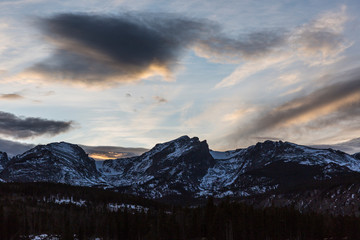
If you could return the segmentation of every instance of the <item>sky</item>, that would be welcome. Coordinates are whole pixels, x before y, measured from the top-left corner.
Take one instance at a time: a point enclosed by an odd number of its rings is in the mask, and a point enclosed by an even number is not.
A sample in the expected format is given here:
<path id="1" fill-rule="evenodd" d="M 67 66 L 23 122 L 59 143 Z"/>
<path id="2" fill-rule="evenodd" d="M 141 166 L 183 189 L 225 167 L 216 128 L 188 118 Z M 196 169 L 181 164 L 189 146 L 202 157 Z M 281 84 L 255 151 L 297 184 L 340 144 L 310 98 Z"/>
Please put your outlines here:
<path id="1" fill-rule="evenodd" d="M 333 1 L 313 0 L 296 1 L 292 0 L 238 0 L 234 1 L 196 0 L 189 1 L 117 0 L 100 1 L 84 0 L 15 0 L 7 1 L 1 0 L 0 8 L 0 144 L 13 144 L 16 148 L 61 141 L 92 146 L 116 146 L 150 148 L 157 143 L 171 140 L 183 135 L 196 136 L 202 140 L 206 139 L 211 149 L 222 150 L 245 147 L 267 139 L 288 141 L 306 145 L 325 145 L 349 143 L 359 143 L 360 125 L 360 2 L 356 0 Z"/>

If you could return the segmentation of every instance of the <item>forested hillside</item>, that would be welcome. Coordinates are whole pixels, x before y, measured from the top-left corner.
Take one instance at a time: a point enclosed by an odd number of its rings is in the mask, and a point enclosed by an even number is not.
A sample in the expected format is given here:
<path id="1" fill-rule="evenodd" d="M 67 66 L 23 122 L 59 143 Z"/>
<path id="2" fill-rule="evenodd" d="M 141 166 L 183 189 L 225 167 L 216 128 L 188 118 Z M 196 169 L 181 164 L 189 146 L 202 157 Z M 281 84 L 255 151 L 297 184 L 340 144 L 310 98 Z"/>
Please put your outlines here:
<path id="1" fill-rule="evenodd" d="M 203 205 L 185 207 L 164 205 L 157 202 L 106 190 L 57 184 L 41 183 L 2 183 L 0 187 L 0 239 L 27 239 L 31 235 L 47 234 L 51 236 L 56 236 L 60 239 L 93 239 L 97 237 L 101 239 L 165 239 L 235 239 L 262 239 L 360 239 L 360 219 L 355 217 L 323 215 L 312 213 L 301 213 L 291 208 L 273 208 L 258 209 L 242 203 L 225 200 L 214 200 L 210 198 Z"/>

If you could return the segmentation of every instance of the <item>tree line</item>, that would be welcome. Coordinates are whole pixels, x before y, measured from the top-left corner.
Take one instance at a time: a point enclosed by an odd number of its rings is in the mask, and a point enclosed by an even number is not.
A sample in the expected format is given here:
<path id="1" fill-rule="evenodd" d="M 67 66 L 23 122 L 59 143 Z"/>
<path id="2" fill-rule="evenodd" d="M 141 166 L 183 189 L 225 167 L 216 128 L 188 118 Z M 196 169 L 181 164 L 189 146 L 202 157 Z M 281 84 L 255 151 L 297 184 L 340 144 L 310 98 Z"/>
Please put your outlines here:
<path id="1" fill-rule="evenodd" d="M 194 207 L 188 207 L 162 204 L 149 200 L 108 191 L 54 184 L 13 184 L 0 184 L 0 239 L 26 239 L 30 235 L 43 234 L 56 235 L 63 239 L 93 239 L 97 237 L 101 239 L 148 240 L 188 239 L 197 240 L 208 239 L 229 240 L 244 239 L 248 240 L 283 239 L 360 239 L 360 219 L 353 216 L 340 216 L 324 215 L 313 213 L 301 213 L 291 208 L 272 208 L 258 209 L 240 202 L 236 202 L 225 199 L 215 204 L 213 199 L 209 198 L 205 204 Z M 45 201 L 46 197 L 56 193 L 62 196 L 72 196 L 86 201 L 86 206 L 78 206 L 74 204 L 61 204 Z M 140 212 L 125 208 L 115 212 L 106 207 L 107 203 L 123 202 L 145 206 Z"/>

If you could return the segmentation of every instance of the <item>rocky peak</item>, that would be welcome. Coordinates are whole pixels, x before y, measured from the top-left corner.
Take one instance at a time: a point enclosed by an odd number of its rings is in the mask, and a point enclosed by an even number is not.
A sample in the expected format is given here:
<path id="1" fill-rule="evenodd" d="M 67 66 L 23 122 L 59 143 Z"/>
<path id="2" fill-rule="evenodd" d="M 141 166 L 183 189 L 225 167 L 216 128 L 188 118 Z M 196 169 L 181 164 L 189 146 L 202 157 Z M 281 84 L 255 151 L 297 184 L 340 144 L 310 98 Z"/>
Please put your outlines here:
<path id="1" fill-rule="evenodd" d="M 355 159 L 360 160 L 360 152 L 356 153 L 352 155 Z"/>
<path id="2" fill-rule="evenodd" d="M 0 170 L 2 170 L 8 162 L 9 160 L 8 156 L 6 152 L 0 152 Z"/>
<path id="3" fill-rule="evenodd" d="M 29 150 L 22 154 L 15 157 L 10 160 L 6 168 L 0 175 L 0 177 L 6 180 L 23 182 L 42 181 L 68 183 L 75 185 L 92 185 L 100 175 L 96 168 L 94 160 L 88 157 L 86 153 L 79 146 L 69 143 L 62 142 L 58 143 L 52 143 L 45 145 L 39 145 Z"/>

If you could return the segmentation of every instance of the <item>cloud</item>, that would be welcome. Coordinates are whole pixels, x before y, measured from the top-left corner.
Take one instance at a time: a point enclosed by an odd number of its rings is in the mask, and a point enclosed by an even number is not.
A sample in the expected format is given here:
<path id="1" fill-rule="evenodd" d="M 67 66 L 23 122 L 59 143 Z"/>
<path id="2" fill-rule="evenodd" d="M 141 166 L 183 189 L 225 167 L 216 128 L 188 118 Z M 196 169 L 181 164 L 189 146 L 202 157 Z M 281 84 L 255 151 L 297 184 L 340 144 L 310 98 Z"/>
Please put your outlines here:
<path id="1" fill-rule="evenodd" d="M 279 129 L 283 130 L 293 126 L 299 126 L 301 125 L 314 130 L 323 128 L 331 124 L 339 123 L 339 121 L 345 120 L 356 116 L 360 116 L 360 69 L 355 69 L 337 76 L 336 78 L 343 79 L 343 81 L 331 84 L 302 97 L 297 98 L 276 107 L 262 114 L 249 125 L 245 128 L 241 128 L 233 134 L 229 135 L 229 139 L 238 141 L 244 138 L 261 134 L 270 130 Z"/>
<path id="2" fill-rule="evenodd" d="M 0 134 L 16 138 L 26 138 L 35 137 L 43 135 L 48 135 L 53 136 L 67 131 L 71 129 L 72 125 L 72 121 L 57 121 L 39 118 L 30 117 L 24 118 L 26 117 L 19 117 L 13 114 L 5 112 L 0 112 Z"/>
<path id="3" fill-rule="evenodd" d="M 343 34 L 345 24 L 348 20 L 346 13 L 346 8 L 344 5 L 340 11 L 323 13 L 318 18 L 291 30 L 283 31 L 280 30 L 271 32 L 267 35 L 269 37 L 267 41 L 264 34 L 260 34 L 259 41 L 252 41 L 254 49 L 259 45 L 260 52 L 249 56 L 245 55 L 242 57 L 248 60 L 235 69 L 232 73 L 217 84 L 215 88 L 229 87 L 239 83 L 251 76 L 267 69 L 275 67 L 278 69 L 296 62 L 300 62 L 309 66 L 320 65 L 327 65 L 332 64 L 338 61 L 342 58 L 341 53 L 353 44 L 346 40 Z M 229 51 L 222 51 L 225 55 L 230 56 L 238 54 L 239 52 L 229 46 Z M 223 43 L 219 46 L 226 46 Z M 209 49 L 207 53 L 212 52 Z"/>
<path id="4" fill-rule="evenodd" d="M 222 63 L 227 62 L 236 63 L 244 59 L 248 60 L 261 58 L 267 55 L 283 45 L 286 40 L 286 36 L 285 32 L 277 30 L 271 31 L 266 30 L 244 34 L 236 38 L 227 37 L 224 33 L 217 31 L 211 33 L 198 41 L 195 46 L 195 51 L 198 55 L 209 59 L 213 61 Z"/>
<path id="5" fill-rule="evenodd" d="M 346 12 L 346 6 L 342 6 L 340 11 L 334 12 L 327 12 L 321 15 L 316 19 L 295 29 L 290 38 L 290 43 L 296 50 L 299 55 L 310 59 L 312 65 L 319 64 L 327 64 L 333 62 L 332 58 L 337 56 L 351 45 L 344 37 L 342 33 L 344 29 L 344 25 L 348 19 Z M 315 57 L 319 60 L 314 61 Z"/>
<path id="6" fill-rule="evenodd" d="M 14 93 L 10 93 L 12 94 L 2 94 L 0 95 L 0 99 L 11 100 L 16 100 L 25 98 L 21 95 Z"/>
<path id="7" fill-rule="evenodd" d="M 325 149 L 330 148 L 338 150 L 352 154 L 356 153 L 360 151 L 360 138 L 355 138 L 347 141 L 334 144 L 320 145 L 312 145 L 312 147 Z"/>
<path id="8" fill-rule="evenodd" d="M 124 82 L 142 79 L 156 75 L 160 75 L 167 79 L 172 79 L 172 71 L 176 67 L 182 49 L 192 42 L 205 26 L 202 22 L 189 19 L 173 18 L 165 16 L 158 17 L 148 14 L 138 14 L 138 16 L 127 14 L 119 16 L 76 14 L 62 14 L 49 18 L 40 19 L 40 25 L 45 38 L 56 47 L 56 51 L 49 59 L 33 66 L 30 70 L 43 75 L 50 76 L 62 81 L 73 81 L 88 84 L 99 84 L 103 82 Z"/>
<path id="9" fill-rule="evenodd" d="M 256 60 L 247 62 L 242 65 L 241 65 L 235 69 L 235 71 L 225 78 L 215 86 L 215 88 L 219 88 L 232 86 L 240 82 L 250 76 L 255 74 L 260 71 L 264 70 L 270 67 L 277 65 L 277 66 L 281 64 L 283 62 L 289 59 L 288 54 L 278 54 L 280 55 L 266 57 Z M 288 60 L 287 64 L 291 64 Z"/>
<path id="10" fill-rule="evenodd" d="M 55 47 L 53 54 L 47 59 L 32 66 L 26 73 L 30 77 L 64 82 L 81 83 L 87 85 L 99 85 L 113 83 L 132 82 L 158 75 L 167 80 L 172 80 L 175 71 L 179 64 L 179 59 L 185 51 L 192 50 L 201 57 L 207 58 L 213 61 L 238 62 L 244 59 L 255 59 L 266 55 L 283 44 L 285 37 L 284 32 L 276 30 L 272 31 L 266 30 L 241 34 L 237 37 L 229 36 L 222 31 L 222 27 L 218 24 L 204 19 L 195 19 L 163 14 L 126 13 L 121 15 L 60 14 L 49 18 L 43 18 L 39 20 L 39 25 L 45 39 Z"/>
<path id="11" fill-rule="evenodd" d="M 159 103 L 167 103 L 168 101 L 168 100 L 162 97 L 158 96 L 155 96 L 153 97 L 154 99 L 155 100 Z"/>
<path id="12" fill-rule="evenodd" d="M 24 143 L 2 139 L 0 137 L 0 151 L 5 152 L 10 156 L 15 156 L 15 155 L 23 153 L 28 150 L 34 147 L 36 145 Z"/>
<path id="13" fill-rule="evenodd" d="M 277 29 L 267 29 L 260 31 L 246 32 L 234 37 L 226 33 L 219 24 L 205 19 L 188 18 L 176 15 L 141 13 L 126 13 L 119 15 L 61 14 L 46 18 L 41 18 L 38 22 L 45 39 L 55 47 L 51 56 L 47 59 L 34 65 L 25 72 L 25 77 L 50 81 L 57 81 L 65 83 L 74 83 L 89 86 L 106 86 L 121 83 L 138 81 L 155 76 L 159 76 L 166 80 L 175 80 L 174 75 L 180 64 L 179 58 L 187 51 L 192 50 L 199 56 L 214 62 L 227 63 L 243 63 L 230 75 L 217 84 L 216 88 L 232 86 L 258 72 L 277 65 L 291 64 L 295 61 L 301 61 L 309 65 L 322 65 L 334 63 L 341 58 L 340 54 L 351 45 L 343 36 L 344 25 L 348 19 L 345 6 L 340 11 L 323 13 L 318 18 L 291 30 Z"/>

